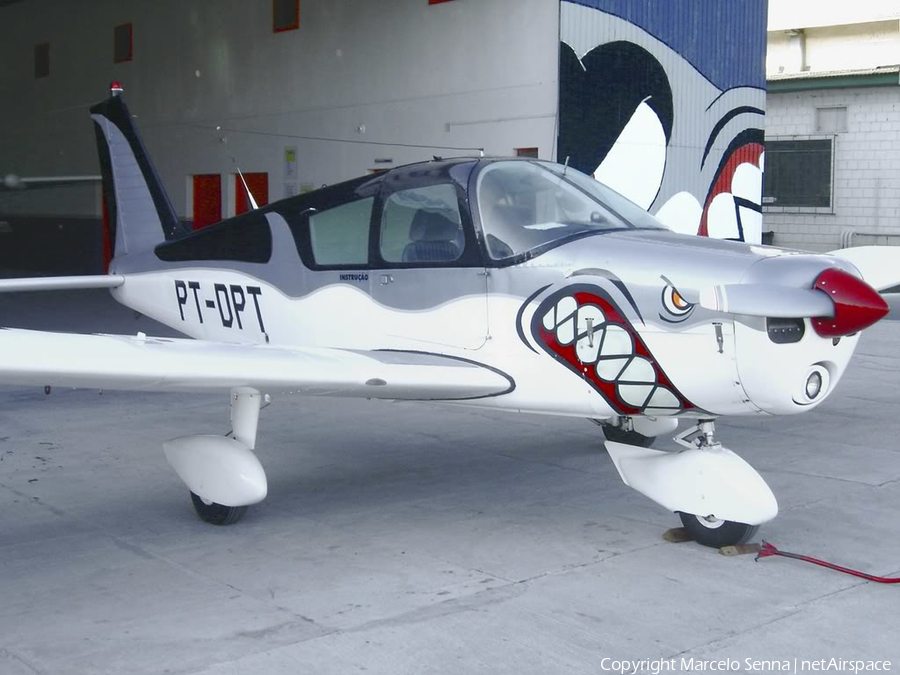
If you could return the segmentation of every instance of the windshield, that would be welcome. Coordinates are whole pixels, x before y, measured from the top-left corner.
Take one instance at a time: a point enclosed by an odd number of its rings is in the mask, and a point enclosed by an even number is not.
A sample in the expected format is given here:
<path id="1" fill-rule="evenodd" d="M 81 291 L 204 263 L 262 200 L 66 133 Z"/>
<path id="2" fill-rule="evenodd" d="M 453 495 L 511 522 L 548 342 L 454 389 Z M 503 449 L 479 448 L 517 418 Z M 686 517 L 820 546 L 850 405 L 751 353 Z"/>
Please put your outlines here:
<path id="1" fill-rule="evenodd" d="M 479 174 L 476 186 L 477 199 L 488 252 L 493 259 L 498 260 L 516 256 L 559 240 L 594 232 L 640 228 L 666 229 L 664 225 L 644 210 L 609 188 L 574 169 L 547 162 L 499 161 L 486 166 Z"/>

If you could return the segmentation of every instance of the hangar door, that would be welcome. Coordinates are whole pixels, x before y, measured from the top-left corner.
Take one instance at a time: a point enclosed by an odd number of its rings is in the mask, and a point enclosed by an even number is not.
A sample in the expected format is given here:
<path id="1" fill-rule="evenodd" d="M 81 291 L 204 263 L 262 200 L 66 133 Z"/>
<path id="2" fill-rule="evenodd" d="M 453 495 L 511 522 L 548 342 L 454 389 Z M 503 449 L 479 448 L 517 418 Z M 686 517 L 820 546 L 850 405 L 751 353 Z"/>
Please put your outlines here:
<path id="1" fill-rule="evenodd" d="M 269 189 L 268 178 L 268 173 L 264 172 L 256 172 L 252 173 L 244 173 L 243 176 L 248 188 L 253 196 L 258 206 L 261 207 L 268 204 Z M 241 214 L 251 210 L 250 204 L 240 175 L 234 173 L 235 215 Z"/>
<path id="2" fill-rule="evenodd" d="M 222 220 L 222 191 L 221 176 L 217 174 L 200 174 L 193 176 L 193 228 L 197 230 Z"/>

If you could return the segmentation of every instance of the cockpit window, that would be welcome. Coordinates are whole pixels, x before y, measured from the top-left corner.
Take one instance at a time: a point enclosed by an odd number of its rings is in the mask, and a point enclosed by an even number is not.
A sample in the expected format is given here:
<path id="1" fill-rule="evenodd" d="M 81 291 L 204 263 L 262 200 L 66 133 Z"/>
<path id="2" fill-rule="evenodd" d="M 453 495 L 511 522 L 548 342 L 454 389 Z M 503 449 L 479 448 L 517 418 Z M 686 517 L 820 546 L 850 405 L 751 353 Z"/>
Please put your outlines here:
<path id="1" fill-rule="evenodd" d="M 499 260 L 517 256 L 555 241 L 594 232 L 640 228 L 666 229 L 663 225 L 644 210 L 612 190 L 574 169 L 544 162 L 501 161 L 490 164 L 480 172 L 476 186 L 477 198 L 487 249 L 492 259 Z"/>
<path id="2" fill-rule="evenodd" d="M 368 261 L 368 248 L 370 224 L 374 201 L 372 197 L 343 204 L 325 211 L 314 213 L 309 216 L 309 228 L 311 247 L 315 264 L 323 266 L 340 265 L 365 265 Z"/>
<path id="3" fill-rule="evenodd" d="M 437 184 L 428 186 L 393 192 L 385 202 L 382 219 L 380 250 L 385 261 L 393 263 L 423 263 L 450 262 L 459 259 L 463 253 L 465 241 L 459 211 L 456 189 L 452 184 Z"/>

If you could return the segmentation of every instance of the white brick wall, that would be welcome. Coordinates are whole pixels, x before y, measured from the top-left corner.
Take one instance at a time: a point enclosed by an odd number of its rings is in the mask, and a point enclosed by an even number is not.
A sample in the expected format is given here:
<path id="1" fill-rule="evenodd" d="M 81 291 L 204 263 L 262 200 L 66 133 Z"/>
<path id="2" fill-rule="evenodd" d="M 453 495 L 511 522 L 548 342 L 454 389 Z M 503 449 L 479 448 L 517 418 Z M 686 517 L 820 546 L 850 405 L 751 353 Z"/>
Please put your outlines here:
<path id="1" fill-rule="evenodd" d="M 764 207 L 763 230 L 775 231 L 775 245 L 820 251 L 840 248 L 841 232 L 850 228 L 862 233 L 895 236 L 877 237 L 880 243 L 900 244 L 900 85 L 775 93 L 767 95 L 766 138 L 796 135 L 816 135 L 816 109 L 822 107 L 847 106 L 847 131 L 835 135 L 832 213 L 825 209 L 776 209 Z M 872 237 L 860 234 L 854 243 L 872 243 Z"/>

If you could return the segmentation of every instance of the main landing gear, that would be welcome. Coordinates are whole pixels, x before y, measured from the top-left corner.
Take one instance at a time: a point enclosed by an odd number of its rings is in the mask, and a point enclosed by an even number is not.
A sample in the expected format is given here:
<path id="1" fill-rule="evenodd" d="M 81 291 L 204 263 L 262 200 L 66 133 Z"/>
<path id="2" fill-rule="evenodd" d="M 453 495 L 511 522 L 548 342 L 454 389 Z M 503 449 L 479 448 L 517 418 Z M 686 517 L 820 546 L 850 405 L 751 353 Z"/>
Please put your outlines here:
<path id="1" fill-rule="evenodd" d="M 201 520 L 217 525 L 229 525 L 237 522 L 245 515 L 248 506 L 262 501 L 268 492 L 266 474 L 254 453 L 261 404 L 268 399 L 255 390 L 242 388 L 232 391 L 231 398 L 232 433 L 228 436 L 196 435 L 177 438 L 163 443 L 167 459 L 190 491 L 192 503 Z"/>
<path id="2" fill-rule="evenodd" d="M 705 546 L 718 547 L 746 543 L 756 532 L 759 525 L 774 518 L 778 510 L 775 498 L 765 481 L 750 465 L 715 439 L 715 420 L 703 420 L 674 438 L 685 449 L 678 452 L 660 452 L 635 444 L 628 444 L 608 439 L 607 449 L 625 483 L 671 511 L 677 512 L 692 539 Z"/>
<path id="3" fill-rule="evenodd" d="M 192 502 L 196 512 L 201 519 L 215 525 L 229 525 L 240 521 L 246 513 L 248 506 L 227 506 L 206 500 L 201 497 L 194 492 L 190 492 Z"/>

